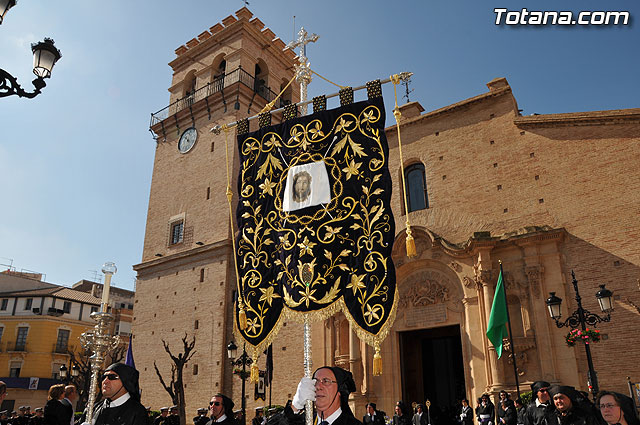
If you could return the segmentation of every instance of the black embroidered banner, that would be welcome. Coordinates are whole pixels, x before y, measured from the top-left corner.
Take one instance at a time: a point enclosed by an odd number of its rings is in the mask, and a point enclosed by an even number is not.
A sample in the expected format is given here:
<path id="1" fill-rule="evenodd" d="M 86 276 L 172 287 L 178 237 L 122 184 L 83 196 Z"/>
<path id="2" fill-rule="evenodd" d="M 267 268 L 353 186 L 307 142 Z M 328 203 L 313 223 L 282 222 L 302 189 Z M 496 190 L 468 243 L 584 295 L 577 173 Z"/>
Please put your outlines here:
<path id="1" fill-rule="evenodd" d="M 388 332 L 395 318 L 396 298 L 395 270 L 391 257 L 395 228 L 390 204 L 391 178 L 388 169 L 388 148 L 384 130 L 385 114 L 382 96 L 370 100 L 319 112 L 238 136 L 240 159 L 237 218 L 239 229 L 236 247 L 236 259 L 240 278 L 239 291 L 248 322 L 245 330 L 236 329 L 248 343 L 261 352 L 273 339 L 285 317 L 301 319 L 305 313 L 317 320 L 327 318 L 341 310 L 352 324 L 359 337 L 372 345 L 378 345 Z"/>

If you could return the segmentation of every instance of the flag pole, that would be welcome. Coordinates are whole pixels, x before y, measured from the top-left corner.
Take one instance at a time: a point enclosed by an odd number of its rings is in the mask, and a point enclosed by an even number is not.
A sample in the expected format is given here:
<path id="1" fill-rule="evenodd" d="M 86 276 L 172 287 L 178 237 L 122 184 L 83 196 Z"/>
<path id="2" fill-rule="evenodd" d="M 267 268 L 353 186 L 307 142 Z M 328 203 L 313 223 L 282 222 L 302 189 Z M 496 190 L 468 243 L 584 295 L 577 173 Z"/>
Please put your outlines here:
<path id="1" fill-rule="evenodd" d="M 507 297 L 506 290 L 506 285 L 503 285 L 504 301 L 506 306 L 507 306 L 506 310 L 508 327 L 510 343 L 512 355 L 512 360 L 517 394 L 517 398 L 520 398 L 519 382 L 517 370 L 516 359 L 516 355 L 515 346 L 513 340 L 513 335 L 512 331 L 510 318 L 509 314 Z M 500 268 L 500 274 L 504 276 L 503 273 L 502 262 L 503 261 L 499 260 Z"/>

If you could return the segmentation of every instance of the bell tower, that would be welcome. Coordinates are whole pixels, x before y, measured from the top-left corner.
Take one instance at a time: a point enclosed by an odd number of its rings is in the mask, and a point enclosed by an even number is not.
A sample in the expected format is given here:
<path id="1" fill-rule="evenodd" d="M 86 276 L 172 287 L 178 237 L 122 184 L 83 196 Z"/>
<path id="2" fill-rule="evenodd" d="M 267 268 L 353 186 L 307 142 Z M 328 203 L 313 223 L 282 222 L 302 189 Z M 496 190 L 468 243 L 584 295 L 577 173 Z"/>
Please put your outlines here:
<path id="1" fill-rule="evenodd" d="M 156 409 L 172 402 L 153 369 L 156 363 L 167 384 L 171 379 L 171 363 L 162 341 L 166 342 L 175 356 L 183 351 L 182 337 L 196 338 L 195 354 L 183 370 L 187 417 L 206 404 L 216 391 L 232 396 L 240 408 L 240 379 L 234 379 L 225 346 L 233 339 L 233 312 L 236 283 L 228 205 L 226 194 L 228 166 L 232 191 L 236 192 L 237 157 L 234 128 L 228 135 L 228 150 L 225 154 L 225 134 L 213 134 L 211 128 L 255 115 L 283 89 L 294 74 L 295 53 L 268 28 L 245 7 L 175 49 L 176 58 L 169 63 L 173 72 L 168 106 L 151 115 L 150 129 L 157 143 L 151 187 L 142 262 L 134 266 L 138 275 L 133 326 L 135 360 L 139 369 L 144 403 Z M 274 106 L 278 108 L 299 99 L 299 88 L 293 83 Z M 272 117 L 274 124 L 280 121 L 281 113 Z M 287 354 L 294 354 L 296 348 L 291 344 Z M 247 385 L 247 394 L 253 394 L 253 385 Z M 232 205 L 234 210 L 238 197 L 235 193 Z M 264 369 L 264 359 L 259 366 Z"/>

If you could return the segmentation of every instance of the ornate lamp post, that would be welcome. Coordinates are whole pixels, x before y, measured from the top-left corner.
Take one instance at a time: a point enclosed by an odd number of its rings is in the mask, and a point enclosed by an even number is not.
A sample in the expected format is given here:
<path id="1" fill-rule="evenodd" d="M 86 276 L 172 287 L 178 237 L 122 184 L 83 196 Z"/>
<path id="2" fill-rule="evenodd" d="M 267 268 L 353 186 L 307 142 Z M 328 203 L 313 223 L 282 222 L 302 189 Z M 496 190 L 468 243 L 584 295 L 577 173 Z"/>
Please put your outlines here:
<path id="1" fill-rule="evenodd" d="M 574 329 L 581 327 L 582 332 L 586 330 L 586 325 L 595 326 L 601 322 L 609 322 L 611 318 L 610 314 L 613 309 L 612 298 L 613 292 L 605 288 L 605 285 L 600 285 L 600 289 L 595 295 L 599 303 L 601 310 L 607 315 L 602 317 L 583 308 L 578 288 L 578 283 L 572 270 L 572 282 L 576 296 L 577 308 L 564 322 L 560 322 L 561 314 L 561 307 L 562 299 L 556 296 L 554 292 L 550 292 L 550 296 L 546 301 L 550 316 L 555 322 L 558 328 L 567 327 Z M 594 368 L 591 354 L 589 341 L 585 339 L 584 343 L 588 364 L 588 381 L 589 387 L 595 397 L 599 390 L 596 372 Z"/>
<path id="2" fill-rule="evenodd" d="M 1 25 L 4 18 L 4 17 L 10 8 L 11 8 L 16 5 L 16 1 L 14 0 L 0 0 L 0 23 Z"/>
<path id="3" fill-rule="evenodd" d="M 63 382 L 68 383 L 70 382 L 79 375 L 79 368 L 74 364 L 71 368 L 71 376 L 69 376 L 68 371 L 68 367 L 67 369 L 66 365 L 62 365 L 59 370 L 60 374 L 60 376 Z"/>
<path id="4" fill-rule="evenodd" d="M 110 334 L 111 323 L 114 319 L 114 316 L 108 312 L 108 304 L 111 276 L 117 272 L 116 265 L 112 262 L 108 262 L 103 265 L 102 270 L 105 276 L 105 281 L 102 294 L 101 306 L 100 310 L 91 314 L 91 318 L 97 321 L 93 331 L 88 331 L 82 334 L 80 338 L 81 343 L 84 348 L 95 353 L 90 357 L 91 371 L 91 378 L 89 394 L 87 404 L 87 411 L 86 422 L 91 423 L 93 418 L 93 412 L 98 384 L 99 375 L 103 367 L 106 355 L 108 351 L 116 347 L 119 343 L 119 338 Z"/>
<path id="5" fill-rule="evenodd" d="M 242 415 L 242 424 L 246 424 L 246 405 L 245 382 L 247 378 L 247 366 L 250 366 L 253 362 L 251 358 L 247 354 L 243 346 L 243 352 L 241 356 L 236 359 L 237 353 L 238 348 L 232 340 L 227 346 L 228 358 L 230 359 L 232 366 L 242 366 L 242 371 L 240 375 L 242 382 L 242 387 L 241 391 L 242 395 L 242 401 L 241 405 Z"/>
<path id="6" fill-rule="evenodd" d="M 33 71 L 37 78 L 31 82 L 36 89 L 32 92 L 26 92 L 20 85 L 15 77 L 5 70 L 0 69 L 0 97 L 5 97 L 13 95 L 17 95 L 20 97 L 32 98 L 40 94 L 42 89 L 46 86 L 44 78 L 50 78 L 52 69 L 55 64 L 61 57 L 60 50 L 54 46 L 54 41 L 49 38 L 45 38 L 43 42 L 34 43 L 31 46 L 33 54 Z M 2 24 L 5 16 L 9 9 L 16 5 L 16 0 L 0 0 L 0 24 Z"/>

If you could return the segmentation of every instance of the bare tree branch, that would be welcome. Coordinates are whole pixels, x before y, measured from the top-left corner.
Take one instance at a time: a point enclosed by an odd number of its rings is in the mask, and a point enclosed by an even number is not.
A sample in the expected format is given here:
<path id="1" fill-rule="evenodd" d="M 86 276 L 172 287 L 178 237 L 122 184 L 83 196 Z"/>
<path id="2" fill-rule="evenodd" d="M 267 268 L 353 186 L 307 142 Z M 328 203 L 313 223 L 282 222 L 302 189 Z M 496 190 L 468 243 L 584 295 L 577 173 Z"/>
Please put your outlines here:
<path id="1" fill-rule="evenodd" d="M 154 367 L 157 375 L 160 380 L 163 387 L 171 397 L 174 404 L 178 406 L 179 410 L 180 425 L 186 425 L 185 401 L 183 379 L 183 369 L 196 352 L 194 349 L 196 340 L 194 335 L 189 342 L 187 332 L 182 339 L 183 351 L 179 353 L 174 354 L 165 340 L 161 340 L 164 348 L 172 361 L 171 368 L 171 382 L 167 385 L 154 360 Z"/>

